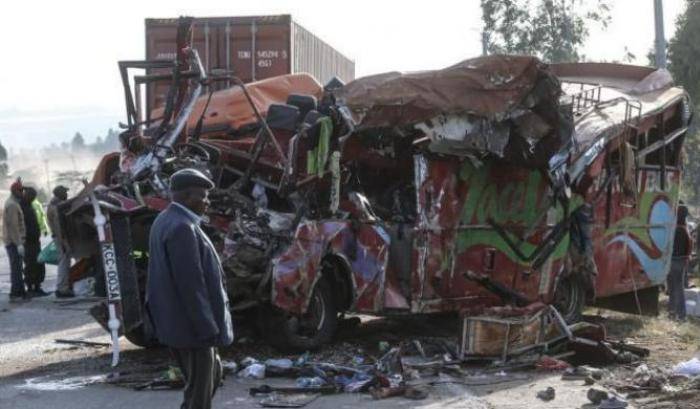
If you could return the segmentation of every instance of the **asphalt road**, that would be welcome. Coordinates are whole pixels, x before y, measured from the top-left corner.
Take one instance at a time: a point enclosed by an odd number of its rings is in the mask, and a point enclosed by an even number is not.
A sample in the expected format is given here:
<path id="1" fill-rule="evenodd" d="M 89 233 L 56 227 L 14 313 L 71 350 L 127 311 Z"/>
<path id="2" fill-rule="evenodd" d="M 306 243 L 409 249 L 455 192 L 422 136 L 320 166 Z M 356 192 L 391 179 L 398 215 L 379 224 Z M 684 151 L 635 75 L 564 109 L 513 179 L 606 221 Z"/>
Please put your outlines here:
<path id="1" fill-rule="evenodd" d="M 55 339 L 75 339 L 109 343 L 109 338 L 86 312 L 92 303 L 85 301 L 63 303 L 50 296 L 19 304 L 8 304 L 9 274 L 5 252 L 0 249 L 0 409 L 51 409 L 178 408 L 181 400 L 181 391 L 139 391 L 102 382 L 105 376 L 115 372 L 110 366 L 109 348 L 81 347 L 54 343 Z M 344 394 L 320 397 L 306 406 L 310 409 L 323 408 L 343 409 L 360 407 L 387 408 L 539 408 L 573 408 L 586 407 L 586 388 L 578 382 L 560 381 L 560 374 L 515 373 L 506 375 L 501 379 L 485 378 L 484 385 L 468 386 L 457 383 L 446 383 L 428 388 L 429 398 L 419 401 L 396 398 L 377 401 L 364 394 Z M 294 379 L 274 379 L 255 381 L 229 377 L 215 397 L 214 408 L 259 408 L 259 398 L 249 397 L 249 387 L 263 383 L 293 386 Z M 123 360 L 118 369 L 123 374 L 167 361 L 165 351 L 144 352 L 122 339 Z M 536 392 L 552 385 L 557 391 L 557 397 L 546 404 L 536 398 Z M 55 282 L 55 269 L 49 266 L 45 286 L 46 291 L 53 290 Z"/>

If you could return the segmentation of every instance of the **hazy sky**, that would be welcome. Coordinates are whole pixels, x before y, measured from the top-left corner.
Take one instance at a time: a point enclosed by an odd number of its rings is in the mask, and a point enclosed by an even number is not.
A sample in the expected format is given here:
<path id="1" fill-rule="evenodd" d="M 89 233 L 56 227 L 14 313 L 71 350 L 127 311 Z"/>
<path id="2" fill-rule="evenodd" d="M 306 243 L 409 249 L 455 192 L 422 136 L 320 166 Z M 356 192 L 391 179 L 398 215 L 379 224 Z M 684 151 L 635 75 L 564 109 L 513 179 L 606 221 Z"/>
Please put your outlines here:
<path id="1" fill-rule="evenodd" d="M 116 63 L 119 59 L 140 59 L 144 57 L 144 18 L 150 17 L 255 15 L 260 14 L 291 14 L 298 22 L 355 61 L 357 76 L 392 70 L 410 70 L 440 68 L 480 53 L 481 13 L 478 0 L 444 1 L 408 1 L 356 0 L 352 2 L 285 0 L 228 1 L 190 0 L 142 1 L 6 1 L 0 1 L 0 35 L 4 40 L 4 54 L 0 68 L 0 141 L 16 148 L 55 139 L 59 142 L 68 139 L 83 122 L 88 140 L 123 116 L 123 96 Z M 588 60 L 613 60 L 622 58 L 625 46 L 643 63 L 654 39 L 653 0 L 613 0 L 612 23 L 606 32 L 595 26 L 584 52 Z M 682 8 L 683 0 L 664 0 L 667 39 L 672 37 L 675 18 Z"/>

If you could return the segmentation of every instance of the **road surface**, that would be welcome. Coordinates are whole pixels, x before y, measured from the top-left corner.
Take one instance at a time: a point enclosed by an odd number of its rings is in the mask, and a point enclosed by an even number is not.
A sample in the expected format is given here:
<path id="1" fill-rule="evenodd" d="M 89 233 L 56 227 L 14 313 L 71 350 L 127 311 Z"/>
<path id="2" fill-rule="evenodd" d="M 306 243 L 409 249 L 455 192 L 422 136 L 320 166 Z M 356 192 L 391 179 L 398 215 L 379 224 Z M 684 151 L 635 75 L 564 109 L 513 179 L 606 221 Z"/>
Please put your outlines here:
<path id="1" fill-rule="evenodd" d="M 116 372 L 110 366 L 109 347 L 80 347 L 55 343 L 54 339 L 65 339 L 109 342 L 108 336 L 91 318 L 86 311 L 93 303 L 83 300 L 65 303 L 51 296 L 32 300 L 21 304 L 8 303 L 9 283 L 8 262 L 4 251 L 0 251 L 0 409 L 46 409 L 177 408 L 181 400 L 181 391 L 135 391 L 130 388 L 103 383 L 105 377 Z M 585 408 L 587 387 L 578 382 L 560 381 L 560 374 L 514 373 L 496 379 L 492 376 L 485 378 L 485 385 L 468 386 L 457 383 L 445 383 L 427 388 L 430 397 L 421 401 L 394 398 L 378 401 L 365 394 L 343 394 L 320 397 L 307 405 L 308 409 L 330 408 L 337 409 L 362 407 L 385 408 L 541 408 Z M 249 387 L 265 383 L 276 385 L 293 385 L 294 379 L 275 379 L 252 381 L 229 376 L 215 397 L 214 408 L 259 408 L 259 398 L 249 397 Z M 122 339 L 123 362 L 118 369 L 121 373 L 142 371 L 150 367 L 167 365 L 167 351 L 144 352 Z M 548 386 L 554 387 L 558 394 L 553 401 L 543 403 L 535 397 L 536 393 Z M 52 291 L 55 284 L 55 268 L 48 266 L 45 290 Z"/>

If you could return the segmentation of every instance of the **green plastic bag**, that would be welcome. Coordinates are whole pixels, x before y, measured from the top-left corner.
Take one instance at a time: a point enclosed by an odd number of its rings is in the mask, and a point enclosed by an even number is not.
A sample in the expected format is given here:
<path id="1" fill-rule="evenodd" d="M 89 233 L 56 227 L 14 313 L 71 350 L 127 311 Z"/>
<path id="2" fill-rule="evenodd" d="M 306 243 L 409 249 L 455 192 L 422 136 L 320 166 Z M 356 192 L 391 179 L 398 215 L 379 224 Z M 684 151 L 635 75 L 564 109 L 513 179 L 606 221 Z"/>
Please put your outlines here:
<path id="1" fill-rule="evenodd" d="M 48 245 L 43 248 L 39 254 L 37 260 L 40 263 L 58 265 L 59 259 L 59 253 L 55 241 L 51 241 Z"/>

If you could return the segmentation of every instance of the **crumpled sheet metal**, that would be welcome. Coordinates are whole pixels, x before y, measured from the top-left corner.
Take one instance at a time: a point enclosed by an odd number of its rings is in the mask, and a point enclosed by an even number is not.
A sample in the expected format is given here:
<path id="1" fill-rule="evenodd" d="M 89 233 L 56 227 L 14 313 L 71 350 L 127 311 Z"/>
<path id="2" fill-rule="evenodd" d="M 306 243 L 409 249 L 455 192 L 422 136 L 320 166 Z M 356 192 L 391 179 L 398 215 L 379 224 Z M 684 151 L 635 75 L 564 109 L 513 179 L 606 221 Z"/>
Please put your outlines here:
<path id="1" fill-rule="evenodd" d="M 308 306 L 314 286 L 319 278 L 324 257 L 331 255 L 342 260 L 345 265 L 350 271 L 350 280 L 353 288 L 354 302 L 350 310 L 361 312 L 379 312 L 385 307 L 384 298 L 390 237 L 379 225 L 363 224 L 353 227 L 349 221 L 305 221 L 298 226 L 292 244 L 273 261 L 273 277 L 272 304 L 293 313 L 303 313 Z M 400 292 L 395 289 L 392 293 Z"/>
<path id="2" fill-rule="evenodd" d="M 618 99 L 615 103 L 605 104 L 604 108 L 587 111 L 576 120 L 575 126 L 576 152 L 583 153 L 601 139 L 606 142 L 615 137 L 623 130 L 626 116 L 626 100 L 633 103 L 640 102 L 642 111 L 633 110 L 632 113 L 635 118 L 639 112 L 641 117 L 649 116 L 662 111 L 687 95 L 682 88 L 673 87 L 644 94 L 632 96 L 621 91 L 610 88 L 602 88 L 601 93 L 601 101 L 612 101 Z"/>
<path id="3" fill-rule="evenodd" d="M 444 114 L 470 114 L 491 119 L 500 119 L 522 104 L 530 105 L 533 101 L 525 101 L 542 79 L 558 89 L 558 81 L 549 71 L 547 66 L 534 57 L 522 56 L 486 56 L 463 61 L 445 69 L 407 73 L 392 72 L 361 78 L 347 84 L 338 94 L 339 101 L 350 109 L 360 128 L 387 127 L 422 122 Z"/>
<path id="4" fill-rule="evenodd" d="M 431 120 L 414 125 L 431 139 L 431 143 L 428 148 L 435 153 L 454 154 L 468 156 L 476 152 L 491 152 L 502 158 L 510 136 L 510 128 L 502 122 L 492 122 L 482 118 L 475 118 L 464 115 L 441 115 Z"/>
<path id="5" fill-rule="evenodd" d="M 672 78 L 666 70 L 657 70 L 647 67 L 641 67 L 617 64 L 597 63 L 579 63 L 575 64 L 552 64 L 552 70 L 562 79 L 563 98 L 570 98 L 581 92 L 581 83 L 588 84 L 589 89 L 595 84 L 600 84 L 600 103 L 583 110 L 576 118 L 574 135 L 575 143 L 571 151 L 572 157 L 569 174 L 572 180 L 576 179 L 609 142 L 626 129 L 625 119 L 631 119 L 634 126 L 636 117 L 644 118 L 657 114 L 682 99 L 688 100 L 688 95 L 682 88 L 674 87 Z M 641 109 L 632 108 L 630 118 L 627 109 L 628 102 Z"/>
<path id="6" fill-rule="evenodd" d="M 338 92 L 338 103 L 350 109 L 358 130 L 374 128 L 395 127 L 418 130 L 429 139 L 428 149 L 433 152 L 458 156 L 479 157 L 491 154 L 510 162 L 538 168 L 546 167 L 551 156 L 571 142 L 572 121 L 560 107 L 561 86 L 557 78 L 549 71 L 548 66 L 533 57 L 517 56 L 489 56 L 471 59 L 441 70 L 402 74 L 390 73 L 355 80 Z M 420 138 L 420 133 L 413 132 L 415 138 Z"/>
<path id="7" fill-rule="evenodd" d="M 313 76 L 305 73 L 298 73 L 279 76 L 254 82 L 246 85 L 249 94 L 261 115 L 265 117 L 270 104 L 285 104 L 289 94 L 311 95 L 317 98 L 321 97 L 323 91 L 322 87 Z M 204 117 L 204 128 L 223 128 L 238 129 L 246 125 L 258 123 L 257 119 L 241 88 L 236 86 L 214 92 Z M 188 118 L 187 129 L 194 129 L 209 96 L 208 94 L 201 97 L 196 101 L 193 112 L 196 113 Z M 152 112 L 152 117 L 157 118 L 162 115 L 163 108 L 158 108 Z"/>

